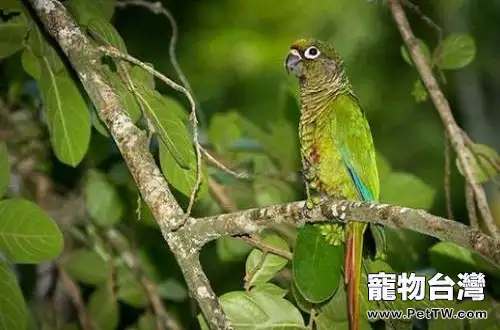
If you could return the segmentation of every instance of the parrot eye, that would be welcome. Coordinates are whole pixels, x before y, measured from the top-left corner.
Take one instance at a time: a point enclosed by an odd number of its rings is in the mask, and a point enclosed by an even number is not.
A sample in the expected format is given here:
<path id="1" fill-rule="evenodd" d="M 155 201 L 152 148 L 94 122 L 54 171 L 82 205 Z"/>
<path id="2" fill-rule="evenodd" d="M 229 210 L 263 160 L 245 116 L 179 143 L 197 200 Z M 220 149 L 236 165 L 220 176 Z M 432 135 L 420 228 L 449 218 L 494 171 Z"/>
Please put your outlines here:
<path id="1" fill-rule="evenodd" d="M 308 48 L 307 48 L 305 52 L 304 51 L 304 56 L 308 59 L 316 59 L 320 54 L 320 52 L 316 47 L 312 46 Z"/>

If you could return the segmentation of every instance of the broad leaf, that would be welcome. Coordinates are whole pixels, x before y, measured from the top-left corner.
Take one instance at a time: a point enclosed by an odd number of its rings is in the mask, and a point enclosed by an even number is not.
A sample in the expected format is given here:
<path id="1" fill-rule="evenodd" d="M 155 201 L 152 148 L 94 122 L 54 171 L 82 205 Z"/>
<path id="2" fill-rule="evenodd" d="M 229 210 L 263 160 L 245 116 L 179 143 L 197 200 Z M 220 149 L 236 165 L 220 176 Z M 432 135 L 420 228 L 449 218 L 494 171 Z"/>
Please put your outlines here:
<path id="1" fill-rule="evenodd" d="M 141 285 L 133 273 L 129 269 L 124 266 L 117 267 L 117 275 L 118 299 L 123 302 L 137 308 L 142 308 L 148 305 L 148 300 L 145 294 Z"/>
<path id="2" fill-rule="evenodd" d="M 185 195 L 189 197 L 196 182 L 197 174 L 195 153 L 193 148 L 190 144 L 186 149 L 190 152 L 189 156 L 190 168 L 182 168 L 168 148 L 163 142 L 160 142 L 159 147 L 160 164 L 162 171 L 170 185 Z M 202 183 L 199 191 L 197 197 L 199 199 L 203 198 L 208 193 L 206 173 L 202 166 Z"/>
<path id="3" fill-rule="evenodd" d="M 155 330 L 157 329 L 156 322 L 156 317 L 150 312 L 146 312 L 141 315 L 138 322 L 138 330 Z"/>
<path id="4" fill-rule="evenodd" d="M 62 61 L 56 51 L 49 42 L 46 41 L 37 26 L 33 22 L 30 26 L 27 49 L 31 51 L 39 60 L 39 65 L 42 67 L 47 62 L 49 66 L 51 71 L 58 73 L 64 69 L 64 65 Z"/>
<path id="5" fill-rule="evenodd" d="M 449 34 L 443 41 L 441 47 L 441 51 L 438 57 L 437 65 L 442 69 L 459 69 L 469 64 L 474 59 L 476 52 L 476 47 L 474 38 L 466 34 Z"/>
<path id="6" fill-rule="evenodd" d="M 429 48 L 423 40 L 419 39 L 417 39 L 419 44 L 420 49 L 428 63 L 432 62 L 431 61 L 431 54 Z M 409 65 L 413 66 L 413 62 L 410 57 L 406 48 L 403 44 L 400 49 L 402 57 Z"/>
<path id="7" fill-rule="evenodd" d="M 119 99 L 121 104 L 130 116 L 133 122 L 137 122 L 141 116 L 141 111 L 138 103 L 133 93 L 134 92 L 129 91 L 126 85 L 117 74 L 109 69 L 103 70 L 112 86 L 114 87 Z"/>
<path id="8" fill-rule="evenodd" d="M 499 278 L 500 278 L 500 266 L 493 264 L 480 255 L 474 252 L 454 244 L 446 242 L 439 242 L 429 249 L 429 256 L 432 266 L 439 271 L 450 275 L 465 272 L 469 272 L 472 270 L 486 272 Z"/>
<path id="9" fill-rule="evenodd" d="M 18 0 L 3 0 L 1 3 L 1 8 L 5 11 L 20 11 L 24 8 L 23 7 L 22 3 Z"/>
<path id="10" fill-rule="evenodd" d="M 291 285 L 291 289 L 292 295 L 295 301 L 295 305 L 304 312 L 310 314 L 311 312 L 317 305 L 312 303 L 304 298 L 299 291 L 294 281 L 292 281 Z"/>
<path id="11" fill-rule="evenodd" d="M 87 25 L 90 20 L 96 18 L 101 18 L 105 19 L 109 21 L 113 15 L 116 4 L 116 0 L 94 0 L 90 1 L 86 0 L 70 0 L 68 5 L 73 14 L 75 15 L 79 23 L 83 25 Z"/>
<path id="12" fill-rule="evenodd" d="M 111 46 L 117 49 L 123 53 L 128 53 L 124 42 L 116 30 L 110 22 L 104 18 L 96 17 L 89 20 L 88 25 L 88 29 L 93 37 L 99 38 L 98 42 Z"/>
<path id="13" fill-rule="evenodd" d="M 157 133 L 163 143 L 168 149 L 182 168 L 188 168 L 193 165 L 192 160 L 194 152 L 193 147 L 192 140 L 186 126 L 180 118 L 170 111 L 164 97 L 156 91 L 143 88 L 138 88 L 138 97 L 143 106 L 147 116 L 151 121 L 154 126 Z"/>
<path id="14" fill-rule="evenodd" d="M 211 117 L 208 134 L 210 142 L 213 144 L 218 152 L 227 152 L 234 141 L 238 139 L 242 136 L 242 131 L 239 124 L 240 118 L 238 114 L 234 112 L 227 113 L 216 113 Z"/>
<path id="15" fill-rule="evenodd" d="M 336 245 L 330 244 L 322 233 L 317 225 L 307 225 L 300 229 L 295 245 L 293 259 L 293 278 L 301 295 L 310 302 L 319 303 L 331 297 L 338 288 L 340 279 L 344 253 L 344 247 L 342 244 Z"/>
<path id="16" fill-rule="evenodd" d="M 19 16 L 13 18 L 6 22 L 0 22 L 0 60 L 10 56 L 15 53 L 19 51 L 23 48 L 23 41 L 26 35 L 27 31 L 27 22 L 25 16 Z"/>
<path id="17" fill-rule="evenodd" d="M 6 262 L 2 259 L 0 259 L 0 290 L 1 294 L 0 305 L 0 330 L 26 329 L 27 323 L 27 312 L 24 298 L 15 275 Z"/>
<path id="18" fill-rule="evenodd" d="M 115 188 L 107 179 L 105 175 L 97 171 L 93 170 L 89 172 L 85 182 L 84 193 L 87 210 L 94 221 L 101 226 L 111 226 L 117 223 L 122 218 L 124 210 L 124 207 L 120 198 Z"/>
<path id="19" fill-rule="evenodd" d="M 177 280 L 173 278 L 170 278 L 165 281 L 159 284 L 157 288 L 160 297 L 173 301 L 180 302 L 185 301 L 188 297 L 188 292 L 185 286 Z"/>
<path id="20" fill-rule="evenodd" d="M 35 54 L 31 51 L 27 49 L 22 53 L 21 59 L 22 65 L 25 71 L 32 77 L 37 80 L 39 80 L 41 72 L 41 68 L 39 60 Z"/>
<path id="21" fill-rule="evenodd" d="M 261 292 L 277 296 L 283 298 L 285 297 L 288 292 L 287 290 L 280 287 L 274 284 L 270 283 L 261 283 L 252 288 L 252 292 Z"/>
<path id="22" fill-rule="evenodd" d="M 0 201 L 0 251 L 15 263 L 37 263 L 54 259 L 61 253 L 63 246 L 63 235 L 54 221 L 50 218 L 36 205 L 28 201 L 18 198 Z"/>
<path id="23" fill-rule="evenodd" d="M 89 144 L 91 131 L 91 125 L 89 112 L 86 104 L 82 96 L 74 83 L 65 71 L 58 73 L 54 72 L 47 58 L 44 57 L 42 63 L 42 73 L 39 82 L 42 99 L 48 123 L 52 146 L 57 157 L 61 162 L 73 166 L 78 165 L 85 155 Z"/>
<path id="24" fill-rule="evenodd" d="M 63 265 L 67 273 L 74 279 L 80 282 L 90 285 L 99 285 L 105 282 L 109 276 L 110 272 L 110 266 L 96 251 L 82 249 L 73 251 L 65 259 Z"/>
<path id="25" fill-rule="evenodd" d="M 304 322 L 299 310 L 288 301 L 278 296 L 264 292 L 251 290 L 250 292 L 235 291 L 227 293 L 220 297 L 222 308 L 228 317 L 232 325 L 237 329 L 244 329 L 248 330 L 255 329 L 304 329 Z"/>
<path id="26" fill-rule="evenodd" d="M 493 164 L 500 165 L 500 157 L 496 151 L 487 145 L 474 143 L 471 148 L 467 147 L 466 151 L 471 161 L 469 163 L 477 180 L 481 183 L 487 182 L 499 174 L 496 168 Z M 460 161 L 456 158 L 456 164 L 459 171 L 463 176 L 463 170 Z"/>
<path id="27" fill-rule="evenodd" d="M 412 91 L 412 95 L 417 103 L 423 102 L 427 100 L 428 98 L 428 93 L 421 80 L 417 79 L 414 83 Z"/>
<path id="28" fill-rule="evenodd" d="M 394 172 L 389 175 L 385 181 L 381 182 L 381 193 L 380 200 L 384 202 L 415 208 L 419 208 L 426 209 L 431 207 L 435 196 L 435 190 L 420 179 L 414 175 L 409 173 Z"/>
<path id="29" fill-rule="evenodd" d="M 216 247 L 217 255 L 220 260 L 224 262 L 238 261 L 241 260 L 250 252 L 251 248 L 247 243 L 240 239 L 235 238 L 231 237 L 222 237 L 216 241 Z"/>
<path id="30" fill-rule="evenodd" d="M 0 142 L 0 198 L 4 196 L 4 195 L 7 191 L 10 182 L 10 178 L 11 172 L 10 167 L 9 156 L 7 146 L 4 142 Z"/>
<path id="31" fill-rule="evenodd" d="M 117 327 L 119 319 L 119 308 L 115 292 L 112 291 L 113 283 L 107 282 L 95 290 L 90 297 L 89 304 L 89 313 L 93 320 L 100 330 L 113 330 Z"/>
<path id="32" fill-rule="evenodd" d="M 132 66 L 129 71 L 131 77 L 135 84 L 139 85 L 137 86 L 142 86 L 147 89 L 155 89 L 155 83 L 154 76 L 150 73 L 145 70 L 141 67 L 137 66 Z M 151 64 L 147 63 L 146 64 L 152 68 L 153 67 Z"/>
<path id="33" fill-rule="evenodd" d="M 246 263 L 246 276 L 248 279 L 248 285 L 253 286 L 267 282 L 273 278 L 276 274 L 278 272 L 285 267 L 288 262 L 288 260 L 280 256 L 270 253 L 268 253 L 265 257 L 262 251 L 258 249 L 253 249 L 248 256 Z M 286 251 L 289 251 L 288 243 L 280 237 L 274 234 L 268 234 L 263 237 L 263 242 Z"/>

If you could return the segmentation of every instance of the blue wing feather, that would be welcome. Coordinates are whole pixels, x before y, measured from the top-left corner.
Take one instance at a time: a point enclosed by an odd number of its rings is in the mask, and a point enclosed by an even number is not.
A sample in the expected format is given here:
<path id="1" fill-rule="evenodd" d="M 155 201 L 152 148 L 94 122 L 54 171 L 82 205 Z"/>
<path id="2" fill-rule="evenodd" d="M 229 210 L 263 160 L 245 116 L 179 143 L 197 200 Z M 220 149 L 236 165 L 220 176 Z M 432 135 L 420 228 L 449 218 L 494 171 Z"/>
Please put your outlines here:
<path id="1" fill-rule="evenodd" d="M 369 188 L 363 183 L 359 175 L 350 160 L 349 151 L 345 148 L 345 144 L 339 149 L 341 150 L 342 160 L 351 179 L 356 189 L 360 199 L 364 201 L 373 200 L 373 195 Z"/>

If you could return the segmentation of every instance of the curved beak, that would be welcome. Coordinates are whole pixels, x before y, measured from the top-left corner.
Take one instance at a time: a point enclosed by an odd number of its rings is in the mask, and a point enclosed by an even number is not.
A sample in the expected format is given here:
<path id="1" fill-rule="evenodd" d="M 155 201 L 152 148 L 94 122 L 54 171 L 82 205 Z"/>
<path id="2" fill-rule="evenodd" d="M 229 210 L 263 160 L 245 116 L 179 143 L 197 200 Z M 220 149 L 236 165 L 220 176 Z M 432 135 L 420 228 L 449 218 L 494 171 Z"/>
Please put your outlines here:
<path id="1" fill-rule="evenodd" d="M 288 53 L 288 54 L 285 61 L 285 66 L 288 73 L 292 72 L 294 74 L 299 78 L 302 74 L 302 58 L 297 50 L 293 49 Z"/>

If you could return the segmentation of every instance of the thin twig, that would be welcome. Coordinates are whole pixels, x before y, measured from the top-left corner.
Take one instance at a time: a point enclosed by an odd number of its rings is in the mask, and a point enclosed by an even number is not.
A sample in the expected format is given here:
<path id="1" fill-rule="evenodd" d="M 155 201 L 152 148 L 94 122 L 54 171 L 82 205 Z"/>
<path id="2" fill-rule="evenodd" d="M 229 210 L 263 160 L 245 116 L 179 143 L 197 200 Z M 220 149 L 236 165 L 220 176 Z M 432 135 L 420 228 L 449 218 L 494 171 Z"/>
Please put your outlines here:
<path id="1" fill-rule="evenodd" d="M 188 207 L 185 214 L 185 220 L 189 217 L 202 181 L 201 158 L 201 147 L 198 138 L 199 133 L 198 130 L 198 123 L 196 115 L 196 103 L 191 93 L 185 87 L 178 84 L 153 68 L 130 55 L 121 52 L 115 48 L 107 46 L 100 46 L 99 50 L 106 55 L 115 58 L 127 61 L 140 67 L 147 72 L 158 78 L 173 89 L 182 93 L 186 96 L 189 101 L 191 107 L 190 120 L 192 124 L 193 132 L 193 141 L 195 148 L 197 166 L 197 176 L 196 181 L 191 193 Z"/>
<path id="2" fill-rule="evenodd" d="M 438 43 L 439 42 L 443 39 L 443 31 L 441 27 L 436 23 L 428 16 L 424 14 L 418 6 L 409 0 L 402 0 L 403 5 L 407 7 L 411 10 L 415 12 L 427 25 L 436 31 L 438 39 Z"/>
<path id="3" fill-rule="evenodd" d="M 204 156 L 212 163 L 221 170 L 227 173 L 236 178 L 241 179 L 249 179 L 250 176 L 246 173 L 240 172 L 242 173 L 238 173 L 230 169 L 223 164 L 219 161 L 206 150 L 205 148 L 201 147 L 201 151 Z"/>
<path id="4" fill-rule="evenodd" d="M 81 325 L 84 330 L 97 330 L 96 324 L 92 319 L 86 307 L 81 294 L 80 289 L 76 282 L 68 276 L 64 269 L 58 264 L 57 266 L 61 280 L 75 308 Z"/>
<path id="5" fill-rule="evenodd" d="M 229 212 L 234 212 L 239 210 L 237 205 L 228 195 L 225 190 L 223 186 L 216 181 L 216 180 L 209 176 L 208 179 L 208 183 L 210 191 L 215 199 L 216 199 L 218 203 L 224 211 Z"/>
<path id="6" fill-rule="evenodd" d="M 160 1 L 154 2 L 145 1 L 139 0 L 124 0 L 116 3 L 117 6 L 123 8 L 129 6 L 138 6 L 146 8 L 152 12 L 157 15 L 162 15 L 166 17 L 170 24 L 172 29 L 172 33 L 169 44 L 169 56 L 172 62 L 173 67 L 182 83 L 182 85 L 187 88 L 194 97 L 190 84 L 187 78 L 183 72 L 181 67 L 178 62 L 176 54 L 176 48 L 178 37 L 178 26 L 176 21 L 174 17 L 171 12 L 164 7 Z"/>
<path id="7" fill-rule="evenodd" d="M 472 190 L 472 189 L 468 183 L 465 183 L 465 189 L 466 205 L 468 213 L 469 219 L 469 224 L 472 228 L 477 229 L 479 229 L 479 223 L 477 214 L 476 205 L 474 199 L 474 194 Z"/>
<path id="8" fill-rule="evenodd" d="M 400 0 L 389 0 L 388 3 L 397 26 L 402 36 L 404 42 L 419 74 L 436 108 L 449 135 L 451 143 L 456 152 L 464 173 L 464 177 L 471 186 L 474 193 L 478 208 L 486 227 L 495 238 L 500 238 L 500 229 L 497 227 L 491 212 L 485 192 L 483 188 L 476 179 L 471 165 L 473 161 L 471 155 L 467 151 L 461 131 L 454 118 L 449 104 L 441 89 L 436 79 L 419 46 L 418 42 L 413 33 L 403 9 Z"/>
<path id="9" fill-rule="evenodd" d="M 266 243 L 262 239 L 259 235 L 253 235 L 244 237 L 246 236 L 239 237 L 243 240 L 249 244 L 263 251 L 263 252 L 270 253 L 280 256 L 288 260 L 292 260 L 293 256 L 291 252 L 286 250 L 284 250 Z"/>
<path id="10" fill-rule="evenodd" d="M 451 172 L 450 148 L 449 137 L 445 131 L 444 144 L 444 156 L 445 160 L 444 179 L 444 188 L 446 204 L 447 212 L 449 220 L 453 220 L 454 218 L 452 206 L 451 188 L 451 184 L 450 180 Z"/>

